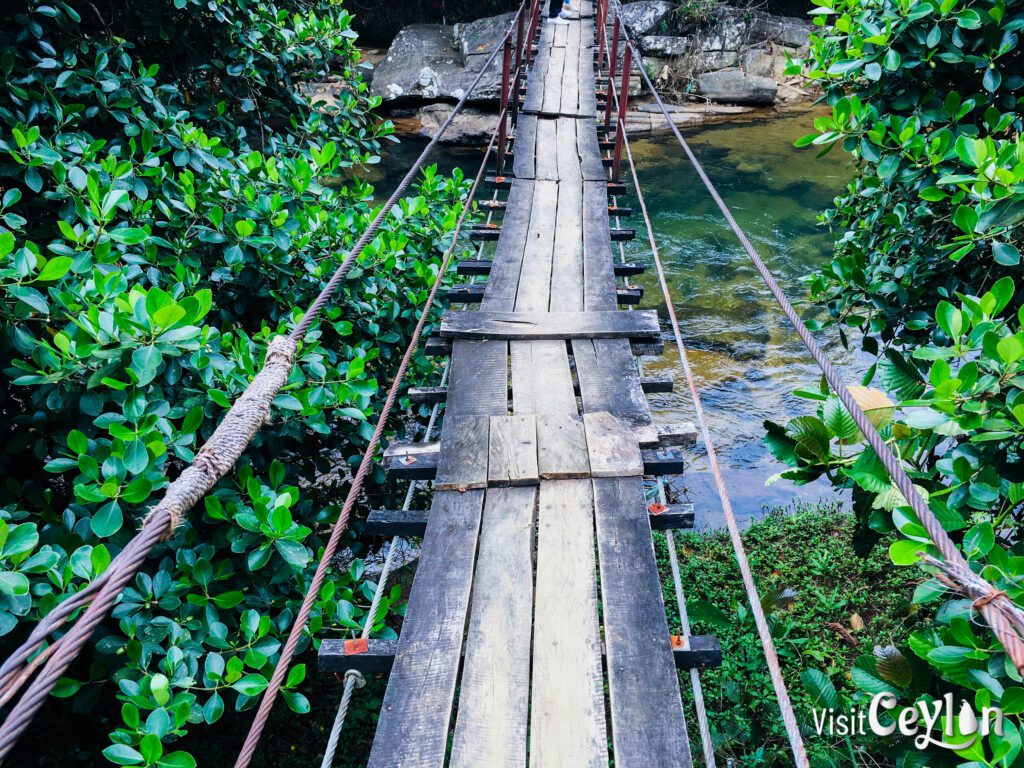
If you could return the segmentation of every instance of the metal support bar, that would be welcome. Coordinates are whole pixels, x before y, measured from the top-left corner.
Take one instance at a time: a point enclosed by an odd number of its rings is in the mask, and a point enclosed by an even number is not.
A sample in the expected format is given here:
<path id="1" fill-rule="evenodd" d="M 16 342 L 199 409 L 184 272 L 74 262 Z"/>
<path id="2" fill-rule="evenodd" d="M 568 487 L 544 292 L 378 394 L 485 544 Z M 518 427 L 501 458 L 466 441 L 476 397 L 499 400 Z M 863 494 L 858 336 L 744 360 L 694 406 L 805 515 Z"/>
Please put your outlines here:
<path id="1" fill-rule="evenodd" d="M 624 51 L 621 87 L 618 94 L 618 113 L 616 125 L 616 132 L 615 147 L 613 153 L 612 179 L 618 181 L 620 169 L 622 148 L 625 130 L 625 119 L 628 100 L 629 83 L 631 74 L 632 58 L 632 48 L 628 45 Z M 611 105 L 611 98 L 607 104 Z"/>
<path id="2" fill-rule="evenodd" d="M 496 175 L 501 176 L 504 170 L 507 141 L 508 111 L 510 91 L 510 72 L 512 55 L 511 40 L 506 36 L 503 48 L 501 95 L 501 106 L 499 112 L 498 141 L 496 160 Z"/>
<path id="3" fill-rule="evenodd" d="M 609 95 L 616 76 L 617 62 L 621 21 L 621 17 L 616 15 L 613 27 L 609 64 Z M 606 98 L 604 125 L 606 136 L 610 126 L 612 107 L 612 98 Z"/>

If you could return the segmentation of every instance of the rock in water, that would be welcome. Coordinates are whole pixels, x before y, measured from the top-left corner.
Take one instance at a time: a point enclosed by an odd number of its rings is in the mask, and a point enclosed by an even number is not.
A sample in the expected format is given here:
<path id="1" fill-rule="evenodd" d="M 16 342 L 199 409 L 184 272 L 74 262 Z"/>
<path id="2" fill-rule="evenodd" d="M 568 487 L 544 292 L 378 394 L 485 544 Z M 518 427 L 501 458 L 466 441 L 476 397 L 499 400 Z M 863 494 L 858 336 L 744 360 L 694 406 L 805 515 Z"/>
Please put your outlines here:
<path id="1" fill-rule="evenodd" d="M 719 71 L 703 73 L 696 78 L 697 89 L 700 94 L 712 100 L 738 104 L 769 105 L 774 103 L 779 85 L 771 78 L 745 75 L 741 69 L 725 69 Z"/>
<path id="2" fill-rule="evenodd" d="M 457 115 L 442 137 L 440 142 L 447 144 L 479 146 L 488 142 L 497 123 L 497 115 L 471 108 L 467 108 Z M 453 107 L 447 104 L 433 104 L 422 107 L 416 114 L 421 126 L 419 131 L 420 135 L 430 139 L 436 136 L 441 125 L 451 114 Z"/>
<path id="3" fill-rule="evenodd" d="M 636 38 L 657 32 L 660 24 L 674 9 L 674 4 L 660 0 L 642 0 L 638 2 L 627 3 L 621 6 L 621 14 L 622 20 L 630 36 Z"/>

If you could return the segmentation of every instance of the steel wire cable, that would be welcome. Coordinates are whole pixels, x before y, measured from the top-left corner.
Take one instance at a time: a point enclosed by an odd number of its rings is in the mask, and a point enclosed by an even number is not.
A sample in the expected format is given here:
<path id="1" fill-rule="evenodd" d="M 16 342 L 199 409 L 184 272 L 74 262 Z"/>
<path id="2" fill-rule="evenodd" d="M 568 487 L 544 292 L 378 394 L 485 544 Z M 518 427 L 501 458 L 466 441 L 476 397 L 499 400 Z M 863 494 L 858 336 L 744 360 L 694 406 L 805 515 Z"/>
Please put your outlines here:
<path id="1" fill-rule="evenodd" d="M 48 694 L 87 641 L 91 633 L 112 608 L 122 590 L 139 569 L 149 553 L 171 530 L 173 517 L 166 509 L 159 509 L 145 520 L 139 532 L 117 556 L 101 577 L 70 599 L 69 607 L 61 607 L 45 625 L 45 634 L 38 628 L 8 659 L 0 676 L 0 694 L 9 699 L 15 689 L 31 675 L 35 665 L 24 669 L 23 662 L 37 650 L 50 632 L 57 628 L 93 594 L 94 599 L 67 634 L 53 644 L 57 647 L 46 652 L 49 657 L 25 693 L 18 701 L 0 727 L 0 762 L 4 759 L 29 724 Z M 511 26 L 469 87 L 405 176 L 306 312 L 290 336 L 294 339 L 302 337 L 390 211 L 413 180 L 427 158 L 493 63 L 512 30 Z M 403 378 L 411 355 L 415 350 L 427 313 L 441 281 L 440 276 L 431 291 L 410 345 L 400 367 L 396 382 Z M 335 550 L 352 508 L 348 501 L 332 535 Z M 455 235 L 445 261 L 446 268 L 462 225 L 470 208 L 469 199 L 456 226 Z M 360 487 L 368 471 L 366 454 L 355 479 Z M 383 421 L 379 421 L 371 443 L 375 450 L 383 430 Z M 393 404 L 395 391 L 394 386 L 385 405 L 388 413 Z M 293 653 L 298 637 L 289 650 Z"/>
<path id="2" fill-rule="evenodd" d="M 643 65 L 643 58 L 627 35 L 627 42 L 639 64 L 639 70 L 669 126 L 701 180 L 772 294 L 824 375 L 826 380 L 854 421 L 895 485 L 915 514 L 945 562 L 925 561 L 941 570 L 956 583 L 959 589 L 974 600 L 974 606 L 982 614 L 1018 671 L 1024 673 L 1024 611 L 1003 592 L 972 572 L 967 561 L 930 508 L 896 455 L 848 389 L 843 378 L 811 333 L 739 225 L 699 161 L 677 127 Z"/>
<path id="3" fill-rule="evenodd" d="M 784 725 L 796 765 L 802 768 L 807 768 L 809 764 L 795 712 L 789 696 L 768 622 L 764 613 L 735 518 L 727 488 L 692 372 L 674 308 L 646 204 L 641 188 L 624 121 L 617 121 L 617 125 L 630 167 L 639 207 L 646 226 L 654 260 L 678 351 L 721 502 L 728 530 L 748 600 L 758 633 Z M 609 83 L 609 95 L 614 91 L 614 84 Z M 616 101 L 620 98 L 615 91 Z"/>

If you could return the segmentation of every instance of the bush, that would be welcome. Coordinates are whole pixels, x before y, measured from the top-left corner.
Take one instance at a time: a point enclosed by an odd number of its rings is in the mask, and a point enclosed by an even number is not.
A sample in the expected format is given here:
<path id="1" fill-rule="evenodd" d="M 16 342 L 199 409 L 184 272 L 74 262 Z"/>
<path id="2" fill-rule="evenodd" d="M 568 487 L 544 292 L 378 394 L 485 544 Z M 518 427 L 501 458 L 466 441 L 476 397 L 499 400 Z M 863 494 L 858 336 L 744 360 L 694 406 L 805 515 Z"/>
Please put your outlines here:
<path id="1" fill-rule="evenodd" d="M 822 83 L 833 113 L 816 121 L 817 132 L 799 143 L 849 151 L 858 167 L 848 190 L 823 217 L 838 236 L 833 260 L 810 284 L 812 299 L 827 308 L 832 322 L 862 334 L 864 348 L 880 358 L 862 383 L 878 385 L 853 391 L 977 572 L 1019 603 L 1024 502 L 1024 314 L 1016 283 L 1022 274 L 1020 250 L 1024 242 L 1024 149 L 1020 100 L 1024 79 L 1019 33 L 1024 24 L 1024 5 L 1018 0 L 817 0 L 815 19 L 821 30 L 812 43 L 809 75 Z M 898 566 L 915 563 L 921 550 L 936 554 L 927 535 L 836 398 L 823 388 L 802 394 L 818 402 L 817 415 L 799 417 L 784 427 L 768 423 L 768 442 L 776 456 L 792 468 L 781 475 L 800 483 L 823 475 L 852 490 L 863 546 L 870 546 L 879 534 L 898 529 L 904 538 L 890 546 L 890 557 Z M 936 628 L 911 635 L 905 653 L 926 660 L 910 681 L 902 675 L 873 683 L 874 689 L 895 688 L 906 701 L 931 695 L 943 684 L 965 689 L 977 708 L 1001 703 L 1009 714 L 1020 713 L 1021 678 L 991 633 L 982 628 L 969 601 L 958 599 L 932 577 L 915 591 L 915 603 L 941 601 Z M 1022 747 L 1015 727 L 1012 734 L 960 755 L 976 764 L 1011 764 Z M 932 755 L 930 765 L 955 764 L 954 756 Z"/>
<path id="2" fill-rule="evenodd" d="M 359 68 L 348 14 L 333 0 L 73 2 L 28 2 L 0 11 L 0 186 L 0 262 L 3 370 L 0 539 L 0 632 L 12 646 L 40 616 L 103 572 L 170 481 L 181 471 L 261 365 L 270 337 L 287 330 L 320 289 L 371 217 L 373 188 L 358 179 L 358 168 L 373 161 L 393 127 L 375 120 Z M 128 589 L 93 645 L 91 655 L 57 690 L 82 712 L 117 695 L 123 720 L 105 754 L 121 765 L 192 765 L 187 753 L 171 757 L 169 743 L 197 724 L 218 722 L 225 708 L 246 709 L 262 691 L 347 484 L 346 468 L 366 445 L 381 383 L 389 381 L 432 283 L 466 189 L 460 174 L 444 180 L 429 169 L 413 195 L 402 201 L 302 344 L 289 381 L 275 401 L 273 422 L 258 435 L 237 473 L 221 482 Z M 373 587 L 357 562 L 332 574 L 319 596 L 310 631 L 360 629 Z M 345 85 L 331 104 L 312 104 L 304 83 L 341 73 Z M 285 700 L 298 713 L 309 708 L 298 688 L 305 670 L 298 665 L 289 676 Z M 382 613 L 374 631 L 387 635 Z"/>

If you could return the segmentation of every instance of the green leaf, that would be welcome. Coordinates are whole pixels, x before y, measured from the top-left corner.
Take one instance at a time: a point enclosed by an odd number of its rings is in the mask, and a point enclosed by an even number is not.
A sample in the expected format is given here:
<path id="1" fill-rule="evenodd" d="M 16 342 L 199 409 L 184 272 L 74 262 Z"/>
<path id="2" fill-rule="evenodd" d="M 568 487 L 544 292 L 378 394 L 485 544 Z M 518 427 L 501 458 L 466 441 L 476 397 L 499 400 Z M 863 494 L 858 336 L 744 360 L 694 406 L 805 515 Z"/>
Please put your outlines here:
<path id="1" fill-rule="evenodd" d="M 837 396 L 831 395 L 825 402 L 823 406 L 823 421 L 833 437 L 845 441 L 852 440 L 860 434 L 856 424 Z"/>
<path id="2" fill-rule="evenodd" d="M 47 261 L 35 279 L 41 282 L 51 282 L 62 278 L 70 269 L 73 263 L 71 258 L 62 256 L 57 256 Z"/>
<path id="3" fill-rule="evenodd" d="M 145 346 L 135 350 L 132 355 L 132 363 L 130 367 L 136 377 L 138 386 L 144 386 L 150 383 L 156 376 L 162 361 L 162 353 L 153 346 Z"/>
<path id="4" fill-rule="evenodd" d="M 810 416 L 801 416 L 793 419 L 786 425 L 786 435 L 795 441 L 795 451 L 798 457 L 813 461 L 824 461 L 830 454 L 830 436 L 828 428 L 820 419 Z"/>
<path id="5" fill-rule="evenodd" d="M 1006 266 L 1015 266 L 1020 263 L 1020 252 L 1016 247 L 1008 243 L 1000 242 L 993 242 L 992 247 L 993 257 L 996 263 Z"/>
<path id="6" fill-rule="evenodd" d="M 841 704 L 839 696 L 834 685 L 826 675 L 816 669 L 806 669 L 801 673 L 800 678 L 809 696 L 811 705 L 816 710 L 828 709 L 841 710 Z"/>
<path id="7" fill-rule="evenodd" d="M 239 680 L 231 686 L 233 689 L 247 696 L 256 696 L 262 693 L 268 687 L 268 681 L 262 675 L 256 674 L 248 674 Z"/>
<path id="8" fill-rule="evenodd" d="M 977 211 L 969 206 L 961 205 L 955 211 L 953 217 L 953 221 L 960 230 L 966 234 L 973 235 L 977 228 L 979 217 Z"/>
<path id="9" fill-rule="evenodd" d="M 123 516 L 119 504 L 115 501 L 110 501 L 99 509 L 93 516 L 90 521 L 91 527 L 96 536 L 103 538 L 107 538 L 112 536 L 120 530 L 123 524 Z"/>
<path id="10" fill-rule="evenodd" d="M 915 564 L 920 560 L 919 552 L 924 550 L 925 546 L 920 542 L 904 539 L 900 539 L 891 544 L 889 550 L 889 556 L 893 563 L 898 566 L 907 566 Z"/>
<path id="11" fill-rule="evenodd" d="M 987 555 L 991 550 L 995 542 L 995 536 L 992 524 L 988 522 L 984 522 L 976 525 L 968 531 L 965 536 L 963 546 L 968 558 L 973 558 Z"/>
<path id="12" fill-rule="evenodd" d="M 7 595 L 14 596 L 22 596 L 28 594 L 29 588 L 29 580 L 24 574 L 14 571 L 5 571 L 0 573 L 0 592 Z"/>
<path id="13" fill-rule="evenodd" d="M 108 760 L 116 765 L 125 766 L 137 765 L 144 762 L 142 754 L 136 750 L 126 745 L 115 744 L 103 750 L 103 754 Z"/>

